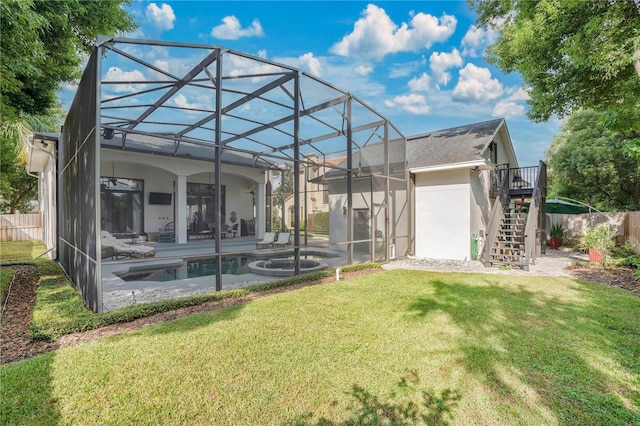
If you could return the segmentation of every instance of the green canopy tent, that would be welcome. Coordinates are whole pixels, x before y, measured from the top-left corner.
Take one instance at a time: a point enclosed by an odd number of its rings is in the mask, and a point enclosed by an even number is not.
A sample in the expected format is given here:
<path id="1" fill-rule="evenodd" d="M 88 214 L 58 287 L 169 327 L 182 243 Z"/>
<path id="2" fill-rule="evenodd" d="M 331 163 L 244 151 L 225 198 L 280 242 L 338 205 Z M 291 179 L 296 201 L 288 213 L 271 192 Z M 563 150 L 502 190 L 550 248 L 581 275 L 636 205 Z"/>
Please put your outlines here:
<path id="1" fill-rule="evenodd" d="M 545 212 L 548 214 L 576 214 L 589 213 L 594 211 L 594 210 L 582 205 L 558 199 L 546 199 L 546 205 Z"/>

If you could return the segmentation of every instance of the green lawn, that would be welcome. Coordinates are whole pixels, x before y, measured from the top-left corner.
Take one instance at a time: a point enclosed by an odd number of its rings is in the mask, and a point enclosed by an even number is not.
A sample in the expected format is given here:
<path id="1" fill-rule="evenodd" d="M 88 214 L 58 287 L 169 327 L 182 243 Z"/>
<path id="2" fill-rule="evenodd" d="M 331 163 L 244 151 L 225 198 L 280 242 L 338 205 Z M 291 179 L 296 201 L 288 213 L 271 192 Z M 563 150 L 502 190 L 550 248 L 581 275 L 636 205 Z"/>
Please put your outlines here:
<path id="1" fill-rule="evenodd" d="M 32 263 L 34 258 L 42 254 L 46 251 L 46 248 L 42 242 L 33 240 L 35 241 L 18 241 L 20 242 L 8 241 L 0 242 L 0 265 L 4 265 L 23 262 Z"/>
<path id="2" fill-rule="evenodd" d="M 288 292 L 227 309 L 194 315 L 172 322 L 62 350 L 5 366 L 0 371 L 2 423 L 11 424 L 289 424 L 293 425 L 420 424 L 423 418 L 429 424 L 588 424 L 640 424 L 640 299 L 620 290 L 570 279 L 472 274 L 450 274 L 395 270 L 345 281 Z"/>

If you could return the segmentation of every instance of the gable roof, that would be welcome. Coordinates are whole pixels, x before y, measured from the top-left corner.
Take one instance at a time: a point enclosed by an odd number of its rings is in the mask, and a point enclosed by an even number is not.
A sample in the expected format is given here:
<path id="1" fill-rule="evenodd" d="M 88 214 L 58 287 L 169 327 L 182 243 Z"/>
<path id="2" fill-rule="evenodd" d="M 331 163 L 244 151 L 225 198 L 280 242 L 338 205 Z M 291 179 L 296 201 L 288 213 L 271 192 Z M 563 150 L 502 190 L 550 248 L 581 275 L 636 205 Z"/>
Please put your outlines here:
<path id="1" fill-rule="evenodd" d="M 482 156 L 489 145 L 505 122 L 503 118 L 446 129 L 407 138 L 407 157 L 409 169 L 421 168 L 451 164 L 468 163 L 483 160 Z"/>

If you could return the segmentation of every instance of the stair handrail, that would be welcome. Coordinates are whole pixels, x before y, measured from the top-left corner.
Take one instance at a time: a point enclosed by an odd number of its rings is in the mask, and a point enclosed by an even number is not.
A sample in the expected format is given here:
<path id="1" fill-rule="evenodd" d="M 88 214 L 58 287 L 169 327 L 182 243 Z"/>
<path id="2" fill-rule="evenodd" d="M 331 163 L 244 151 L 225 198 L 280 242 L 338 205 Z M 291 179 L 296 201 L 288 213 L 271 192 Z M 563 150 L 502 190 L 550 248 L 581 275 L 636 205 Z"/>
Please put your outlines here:
<path id="1" fill-rule="evenodd" d="M 546 185 L 546 164 L 542 161 L 539 163 L 538 172 L 531 199 L 525 227 L 525 265 L 535 264 L 536 260 L 537 244 L 537 240 L 536 235 L 538 231 L 540 208 L 542 204 L 542 199 Z"/>
<path id="2" fill-rule="evenodd" d="M 507 169 L 507 173 L 504 174 L 496 200 L 494 203 L 491 214 L 489 224 L 486 235 L 486 242 L 483 248 L 483 263 L 489 263 L 491 256 L 491 248 L 494 244 L 496 239 L 500 221 L 504 208 L 508 201 L 509 189 L 509 175 L 510 177 L 509 169 Z"/>

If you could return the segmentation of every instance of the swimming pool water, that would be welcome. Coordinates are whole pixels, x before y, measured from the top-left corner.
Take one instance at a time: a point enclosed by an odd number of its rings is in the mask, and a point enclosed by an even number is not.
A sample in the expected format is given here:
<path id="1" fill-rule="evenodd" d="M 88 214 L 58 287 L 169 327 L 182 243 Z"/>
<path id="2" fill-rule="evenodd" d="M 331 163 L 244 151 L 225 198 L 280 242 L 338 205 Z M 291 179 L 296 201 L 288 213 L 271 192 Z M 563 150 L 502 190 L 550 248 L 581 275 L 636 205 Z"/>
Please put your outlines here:
<path id="1" fill-rule="evenodd" d="M 188 259 L 179 267 L 169 267 L 157 266 L 142 270 L 137 270 L 117 275 L 125 281 L 150 281 L 165 282 L 205 276 L 215 275 L 216 271 L 216 263 L 215 258 L 202 258 L 198 259 Z M 246 274 L 250 272 L 248 268 L 249 258 L 244 256 L 226 256 L 222 258 L 222 274 L 241 275 Z"/>

